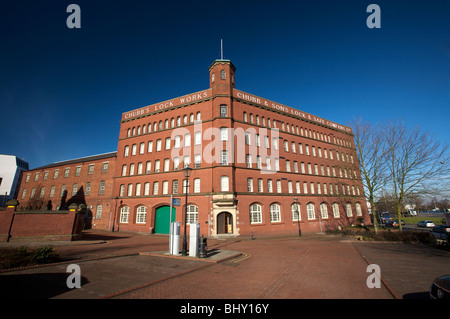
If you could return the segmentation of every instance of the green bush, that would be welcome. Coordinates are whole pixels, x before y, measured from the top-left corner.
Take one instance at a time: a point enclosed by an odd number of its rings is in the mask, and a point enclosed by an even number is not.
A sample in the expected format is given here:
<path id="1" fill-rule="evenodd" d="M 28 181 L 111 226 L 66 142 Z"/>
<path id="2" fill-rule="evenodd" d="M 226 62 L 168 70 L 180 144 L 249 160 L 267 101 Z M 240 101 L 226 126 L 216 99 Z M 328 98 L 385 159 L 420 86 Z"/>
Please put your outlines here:
<path id="1" fill-rule="evenodd" d="M 48 263 L 58 259 L 58 254 L 55 250 L 53 246 L 48 245 L 43 247 L 37 248 L 34 252 L 30 257 L 31 262 L 42 263 Z"/>

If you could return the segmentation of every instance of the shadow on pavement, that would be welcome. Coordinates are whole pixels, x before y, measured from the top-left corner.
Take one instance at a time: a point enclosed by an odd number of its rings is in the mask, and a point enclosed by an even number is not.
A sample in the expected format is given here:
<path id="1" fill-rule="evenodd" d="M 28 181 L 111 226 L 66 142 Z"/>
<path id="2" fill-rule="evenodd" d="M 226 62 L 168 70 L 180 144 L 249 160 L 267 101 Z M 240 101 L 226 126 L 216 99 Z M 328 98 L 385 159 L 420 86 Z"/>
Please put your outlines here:
<path id="1" fill-rule="evenodd" d="M 0 275 L 0 298 L 5 299 L 47 299 L 61 294 L 70 290 L 67 285 L 66 281 L 70 274 L 58 273 L 40 273 L 36 274 L 4 275 Z M 81 276 L 80 281 L 82 286 L 90 282 L 85 277 Z"/>

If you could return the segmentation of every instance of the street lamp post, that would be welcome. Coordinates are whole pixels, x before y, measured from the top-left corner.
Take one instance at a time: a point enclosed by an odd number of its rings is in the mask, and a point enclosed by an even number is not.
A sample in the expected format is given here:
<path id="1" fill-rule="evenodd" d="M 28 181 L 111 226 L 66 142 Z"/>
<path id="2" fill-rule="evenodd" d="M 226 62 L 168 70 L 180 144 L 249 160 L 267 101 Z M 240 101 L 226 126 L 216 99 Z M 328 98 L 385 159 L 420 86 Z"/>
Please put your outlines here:
<path id="1" fill-rule="evenodd" d="M 298 225 L 298 229 L 299 237 L 303 236 L 302 235 L 300 225 L 300 214 L 298 202 L 298 198 L 296 196 L 294 199 L 295 206 L 296 205 L 295 209 L 296 209 Z"/>
<path id="2" fill-rule="evenodd" d="M 192 169 L 187 164 L 182 170 L 186 178 L 185 201 L 184 228 L 184 232 L 182 248 L 182 256 L 187 256 L 187 239 L 186 235 L 187 215 L 188 192 L 189 188 L 188 187 L 189 183 L 189 179 Z"/>

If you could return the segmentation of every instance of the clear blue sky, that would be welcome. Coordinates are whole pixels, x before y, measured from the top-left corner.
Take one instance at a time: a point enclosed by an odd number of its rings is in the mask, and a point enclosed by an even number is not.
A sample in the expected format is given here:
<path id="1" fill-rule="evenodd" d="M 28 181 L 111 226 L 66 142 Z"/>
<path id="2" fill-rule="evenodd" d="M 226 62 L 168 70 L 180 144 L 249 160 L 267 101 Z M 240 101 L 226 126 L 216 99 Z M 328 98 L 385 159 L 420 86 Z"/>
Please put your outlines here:
<path id="1" fill-rule="evenodd" d="M 388 119 L 402 119 L 410 125 L 420 125 L 432 132 L 441 142 L 450 142 L 450 1 L 377 1 L 346 0 L 338 1 L 113 1 L 108 0 L 28 1 L 6 0 L 0 7 L 0 105 L 1 114 L 0 137 L 0 153 L 16 155 L 27 160 L 32 168 L 59 161 L 117 150 L 121 114 L 126 111 L 208 88 L 208 68 L 215 59 L 220 58 L 220 38 L 224 40 L 224 58 L 231 60 L 236 67 L 236 88 L 345 125 L 356 116 L 375 123 Z M 81 29 L 70 29 L 66 27 L 67 5 L 77 3 L 81 9 Z M 373 2 L 381 7 L 381 29 L 368 29 L 366 7 Z"/>

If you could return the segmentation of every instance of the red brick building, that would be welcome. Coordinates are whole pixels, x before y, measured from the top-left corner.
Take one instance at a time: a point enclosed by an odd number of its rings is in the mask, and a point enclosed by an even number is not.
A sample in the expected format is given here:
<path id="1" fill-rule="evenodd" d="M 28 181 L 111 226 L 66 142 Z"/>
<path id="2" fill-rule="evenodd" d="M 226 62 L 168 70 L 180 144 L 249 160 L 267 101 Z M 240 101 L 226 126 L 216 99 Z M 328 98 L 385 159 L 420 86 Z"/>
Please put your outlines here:
<path id="1" fill-rule="evenodd" d="M 99 229 L 153 233 L 168 233 L 170 220 L 184 223 L 185 195 L 185 179 L 182 169 L 186 164 L 193 168 L 189 181 L 187 223 L 199 222 L 202 236 L 229 235 L 233 236 L 278 233 L 297 233 L 300 226 L 303 232 L 314 232 L 352 223 L 370 223 L 351 128 L 239 90 L 235 88 L 235 66 L 228 60 L 216 60 L 209 68 L 209 88 L 204 90 L 123 113 L 121 123 L 117 152 L 109 153 L 52 164 L 23 173 L 21 185 L 18 195 L 19 209 L 62 209 L 72 203 L 84 204 L 88 207 L 87 226 Z M 180 199 L 181 206 L 174 207 L 170 216 L 171 195 Z"/>
<path id="2" fill-rule="evenodd" d="M 302 231 L 318 231 L 339 225 L 361 222 L 369 224 L 370 220 L 367 210 L 351 128 L 324 119 L 272 101 L 235 89 L 235 68 L 230 60 L 216 60 L 210 67 L 210 87 L 204 90 L 123 113 L 118 144 L 116 170 L 114 178 L 113 197 L 117 196 L 119 201 L 116 224 L 119 230 L 168 233 L 169 220 L 181 221 L 184 226 L 184 207 L 185 203 L 183 166 L 189 164 L 193 169 L 189 181 L 187 223 L 200 222 L 201 235 L 212 236 L 227 234 L 237 236 L 264 233 L 296 233 L 301 226 Z M 169 214 L 171 195 L 182 200 L 172 218 Z"/>
<path id="3" fill-rule="evenodd" d="M 73 203 L 86 205 L 87 210 L 85 221 L 87 227 L 106 229 L 112 229 L 114 204 L 112 189 L 113 177 L 115 173 L 116 152 L 102 154 L 70 160 L 51 164 L 28 171 L 22 173 L 22 179 L 17 199 L 19 203 L 18 211 L 37 210 L 55 211 L 66 210 Z"/>

